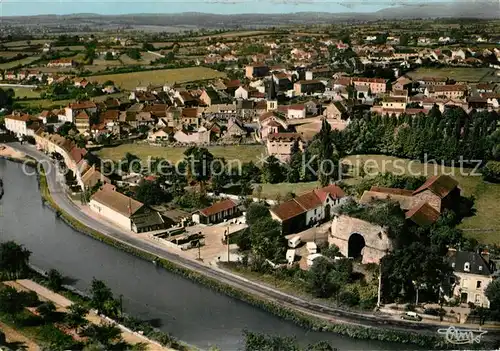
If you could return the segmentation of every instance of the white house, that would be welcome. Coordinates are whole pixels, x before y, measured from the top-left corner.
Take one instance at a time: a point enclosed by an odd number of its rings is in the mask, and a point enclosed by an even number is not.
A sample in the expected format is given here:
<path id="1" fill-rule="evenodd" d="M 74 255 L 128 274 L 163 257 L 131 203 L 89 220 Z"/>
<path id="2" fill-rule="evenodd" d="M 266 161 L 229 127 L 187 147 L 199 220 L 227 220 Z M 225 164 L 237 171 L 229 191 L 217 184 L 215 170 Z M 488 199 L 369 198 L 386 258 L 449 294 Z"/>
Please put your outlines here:
<path id="1" fill-rule="evenodd" d="M 299 232 L 320 222 L 331 218 L 336 208 L 345 202 L 346 198 L 344 191 L 336 185 L 332 184 L 323 188 L 313 190 L 271 208 L 270 211 L 271 217 L 281 223 L 283 234 L 289 234 Z"/>
<path id="2" fill-rule="evenodd" d="M 18 137 L 27 136 L 34 136 L 36 130 L 40 126 L 42 121 L 35 117 L 31 116 L 27 114 L 14 114 L 5 116 L 5 126 L 7 130 L 13 133 Z"/>
<path id="3" fill-rule="evenodd" d="M 150 209 L 143 204 L 116 191 L 114 186 L 106 183 L 102 188 L 93 195 L 89 203 L 90 209 L 110 221 L 115 223 L 124 229 L 130 230 L 139 233 L 163 228 L 164 222 L 159 213 Z"/>
<path id="4" fill-rule="evenodd" d="M 235 92 L 235 99 L 240 99 L 247 100 L 249 96 L 249 90 L 246 88 L 242 86 L 240 86 Z"/>
<path id="5" fill-rule="evenodd" d="M 493 274 L 496 268 L 494 262 L 489 260 L 489 255 L 486 251 L 482 253 L 457 251 L 451 248 L 448 254 L 448 260 L 453 270 L 453 277 L 450 277 L 450 284 L 452 289 L 453 295 L 457 297 L 463 303 L 473 303 L 477 306 L 489 308 L 491 304 L 485 294 L 486 287 L 493 281 Z"/>

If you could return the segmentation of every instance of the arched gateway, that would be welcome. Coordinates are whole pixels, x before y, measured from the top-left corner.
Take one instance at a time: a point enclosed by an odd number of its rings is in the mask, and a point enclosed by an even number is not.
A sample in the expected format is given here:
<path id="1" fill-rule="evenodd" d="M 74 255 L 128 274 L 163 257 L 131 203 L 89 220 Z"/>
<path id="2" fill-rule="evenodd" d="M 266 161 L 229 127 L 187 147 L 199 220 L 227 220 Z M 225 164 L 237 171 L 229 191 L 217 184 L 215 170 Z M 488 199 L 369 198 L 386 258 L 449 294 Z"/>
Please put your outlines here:
<path id="1" fill-rule="evenodd" d="M 338 246 L 342 255 L 356 259 L 361 259 L 362 264 L 373 263 L 379 263 L 380 259 L 393 249 L 392 243 L 387 234 L 387 230 L 381 226 L 356 218 L 345 215 L 341 215 L 333 219 L 332 223 L 331 232 L 328 239 L 329 244 Z"/>
<path id="2" fill-rule="evenodd" d="M 358 233 L 354 233 L 349 237 L 348 244 L 348 257 L 355 259 L 357 259 L 362 258 L 363 254 L 363 249 L 365 248 L 366 244 L 366 243 L 362 235 Z"/>

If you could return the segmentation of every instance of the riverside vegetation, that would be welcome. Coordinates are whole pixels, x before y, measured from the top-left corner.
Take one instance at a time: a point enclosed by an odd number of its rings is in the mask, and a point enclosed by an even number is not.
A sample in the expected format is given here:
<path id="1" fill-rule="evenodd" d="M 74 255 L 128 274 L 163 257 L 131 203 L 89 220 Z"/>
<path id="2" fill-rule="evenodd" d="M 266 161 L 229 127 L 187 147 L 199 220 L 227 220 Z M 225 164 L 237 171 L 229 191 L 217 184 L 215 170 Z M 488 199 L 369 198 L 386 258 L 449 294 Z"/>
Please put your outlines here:
<path id="1" fill-rule="evenodd" d="M 293 309 L 289 308 L 223 283 L 191 270 L 182 267 L 168 260 L 159 258 L 145 251 L 134 248 L 102 234 L 85 226 L 59 208 L 52 198 L 47 184 L 45 175 L 42 171 L 39 175 L 39 182 L 41 194 L 45 202 L 67 223 L 76 230 L 90 236 L 95 239 L 149 261 L 156 259 L 159 265 L 168 271 L 172 272 L 217 291 L 246 302 L 269 312 L 284 319 L 289 320 L 305 328 L 316 331 L 332 332 L 348 336 L 353 338 L 378 340 L 382 341 L 414 344 L 426 347 L 444 347 L 444 341 L 439 337 L 395 330 L 368 328 L 359 326 L 331 323 Z"/>

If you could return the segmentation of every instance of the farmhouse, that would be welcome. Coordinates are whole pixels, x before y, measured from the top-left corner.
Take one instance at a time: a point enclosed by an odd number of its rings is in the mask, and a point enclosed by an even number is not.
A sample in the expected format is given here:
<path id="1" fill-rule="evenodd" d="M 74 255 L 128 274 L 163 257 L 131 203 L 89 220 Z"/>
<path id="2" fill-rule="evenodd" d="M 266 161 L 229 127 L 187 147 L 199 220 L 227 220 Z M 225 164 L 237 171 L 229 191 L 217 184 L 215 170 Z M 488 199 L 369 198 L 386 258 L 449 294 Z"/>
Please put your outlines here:
<path id="1" fill-rule="evenodd" d="M 75 66 L 75 61 L 71 60 L 73 59 L 68 59 L 62 58 L 64 59 L 59 59 L 50 61 L 47 65 L 47 67 L 64 67 L 66 68 Z"/>
<path id="2" fill-rule="evenodd" d="M 163 228 L 164 222 L 160 214 L 141 203 L 116 191 L 114 186 L 109 184 L 105 184 L 102 189 L 96 192 L 91 198 L 89 205 L 91 209 L 108 220 L 115 223 L 124 229 L 130 230 L 139 233 Z"/>
<path id="3" fill-rule="evenodd" d="M 333 214 L 335 209 L 343 203 L 346 198 L 343 189 L 333 184 L 328 186 L 305 193 L 297 197 L 271 208 L 270 212 L 273 219 L 281 223 L 283 235 L 290 234 L 299 232 L 320 222 L 329 220 Z"/>
<path id="4" fill-rule="evenodd" d="M 238 206 L 235 202 L 229 199 L 227 199 L 216 203 L 211 206 L 196 212 L 192 215 L 193 222 L 206 224 L 213 223 L 217 223 L 230 218 L 235 217 L 239 213 Z"/>

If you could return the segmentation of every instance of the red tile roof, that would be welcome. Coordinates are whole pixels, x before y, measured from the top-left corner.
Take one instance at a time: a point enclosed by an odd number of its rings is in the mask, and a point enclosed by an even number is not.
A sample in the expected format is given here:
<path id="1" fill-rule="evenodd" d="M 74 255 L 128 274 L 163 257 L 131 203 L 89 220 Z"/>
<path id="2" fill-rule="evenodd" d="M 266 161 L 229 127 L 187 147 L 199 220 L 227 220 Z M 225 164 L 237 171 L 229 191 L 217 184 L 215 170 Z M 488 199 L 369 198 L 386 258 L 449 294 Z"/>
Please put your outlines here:
<path id="1" fill-rule="evenodd" d="M 352 80 L 352 82 L 359 82 L 376 83 L 385 84 L 387 81 L 385 79 L 377 78 L 371 78 L 357 77 L 353 77 Z"/>
<path id="2" fill-rule="evenodd" d="M 302 206 L 305 210 L 309 211 L 314 209 L 317 208 L 322 205 L 322 202 L 320 198 L 313 192 L 308 192 L 294 199 L 294 200 Z"/>
<path id="3" fill-rule="evenodd" d="M 372 186 L 370 190 L 371 191 L 383 193 L 388 194 L 400 195 L 405 196 L 412 196 L 413 192 L 412 190 L 393 188 L 382 187 Z"/>
<path id="4" fill-rule="evenodd" d="M 83 109 L 96 108 L 96 104 L 94 102 L 90 101 L 84 101 L 80 102 L 74 103 L 69 104 L 69 107 L 73 109 Z"/>
<path id="5" fill-rule="evenodd" d="M 81 111 L 75 118 L 76 119 L 86 119 L 88 120 L 90 118 L 86 112 L 85 111 Z"/>
<path id="6" fill-rule="evenodd" d="M 415 223 L 420 226 L 427 226 L 433 224 L 440 217 L 440 213 L 426 202 L 425 201 L 411 209 L 405 214 L 406 218 L 411 220 Z"/>
<path id="7" fill-rule="evenodd" d="M 298 203 L 293 199 L 273 207 L 271 210 L 277 217 L 283 221 L 293 218 L 297 216 L 306 212 L 306 210 Z"/>
<path id="8" fill-rule="evenodd" d="M 441 175 L 435 176 L 429 178 L 423 185 L 413 192 L 413 195 L 415 195 L 426 190 L 431 190 L 435 194 L 442 198 L 446 197 L 448 194 L 458 186 L 458 182 L 453 178 L 449 176 L 445 175 Z"/>
<path id="9" fill-rule="evenodd" d="M 338 186 L 334 184 L 331 184 L 327 186 L 316 190 L 315 191 L 318 195 L 318 197 L 320 193 L 327 193 L 334 199 L 342 198 L 346 195 L 344 191 Z M 325 202 L 326 196 L 325 198 L 321 200 Z"/>
<path id="10" fill-rule="evenodd" d="M 268 135 L 268 140 L 284 140 L 282 139 L 289 140 L 300 139 L 301 137 L 301 135 L 297 133 L 275 133 Z"/>
<path id="11" fill-rule="evenodd" d="M 232 201 L 233 200 L 227 199 L 216 203 L 209 207 L 202 210 L 200 210 L 200 213 L 207 217 L 221 212 L 227 210 L 234 208 L 238 205 Z"/>

